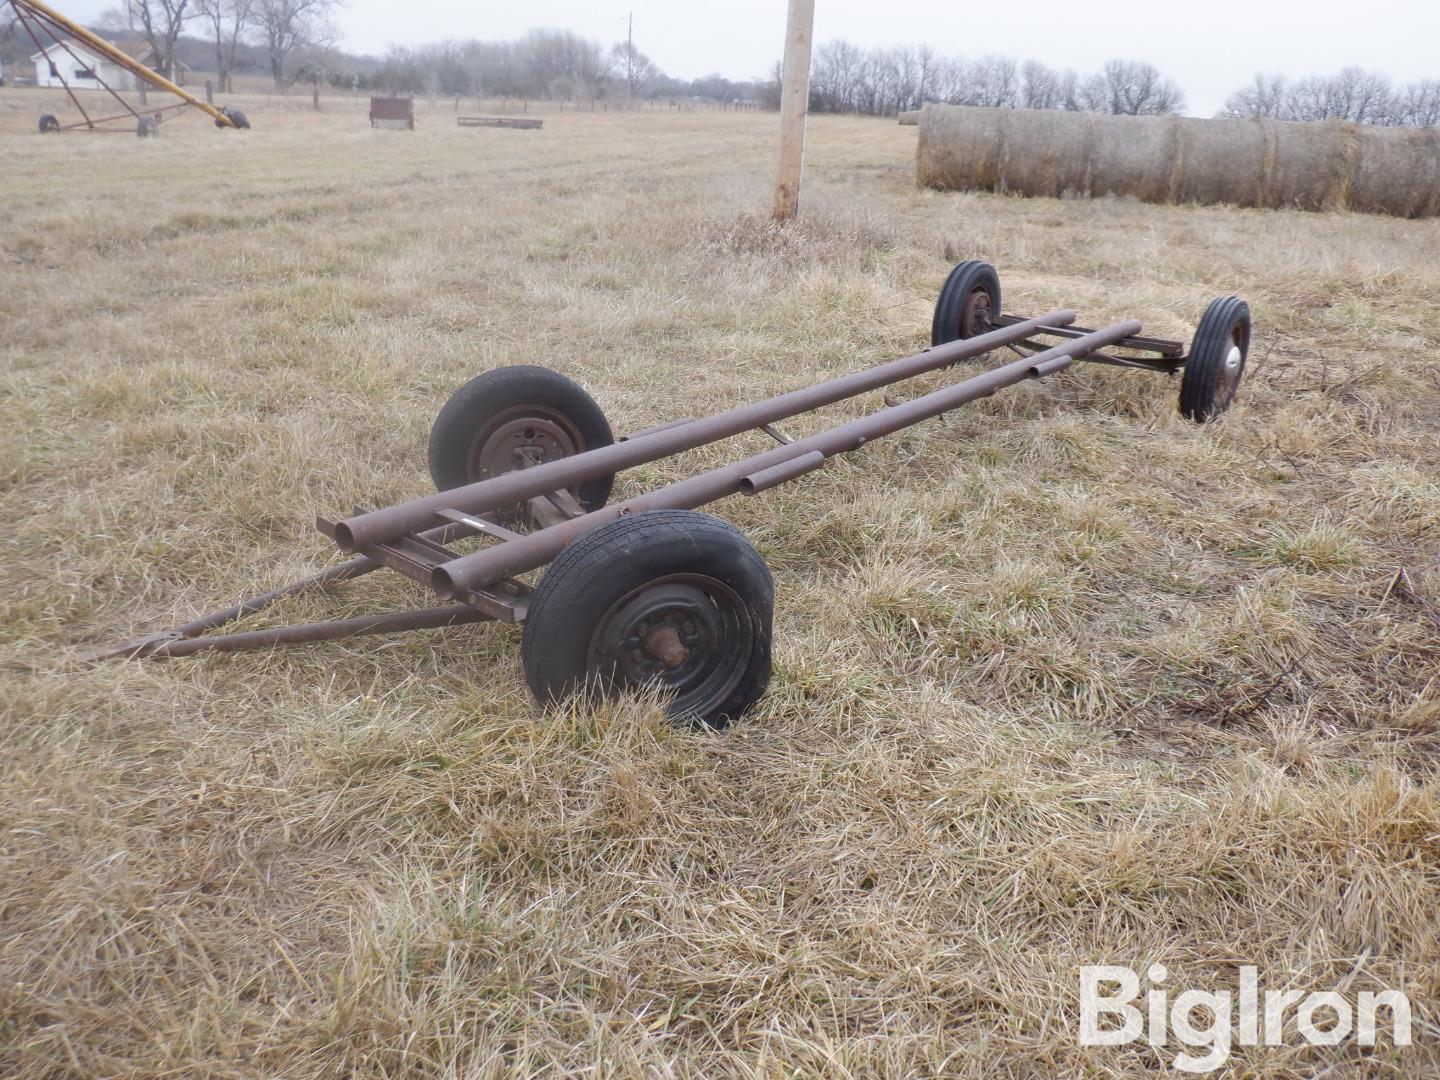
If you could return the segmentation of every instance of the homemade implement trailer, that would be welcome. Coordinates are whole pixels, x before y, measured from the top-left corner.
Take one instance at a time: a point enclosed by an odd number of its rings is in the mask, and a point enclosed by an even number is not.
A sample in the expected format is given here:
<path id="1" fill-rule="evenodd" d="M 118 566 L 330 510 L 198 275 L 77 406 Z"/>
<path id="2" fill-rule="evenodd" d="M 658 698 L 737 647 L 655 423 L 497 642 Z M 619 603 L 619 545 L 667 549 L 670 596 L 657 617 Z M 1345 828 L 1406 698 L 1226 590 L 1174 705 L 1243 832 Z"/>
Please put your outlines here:
<path id="1" fill-rule="evenodd" d="M 818 468 L 833 457 L 1028 379 L 1047 377 L 1081 361 L 1182 373 L 1179 408 L 1198 423 L 1216 417 L 1231 404 L 1244 369 L 1251 334 L 1248 305 L 1233 295 L 1210 303 L 1187 352 L 1182 342 L 1141 337 L 1139 322 L 1123 321 L 1097 330 L 1074 327 L 1075 311 L 1058 309 L 1033 319 L 1002 313 L 1000 282 L 990 265 L 966 261 L 952 270 L 936 302 L 930 349 L 703 419 L 685 418 L 616 441 L 600 407 L 581 387 L 554 371 L 526 365 L 485 372 L 460 388 L 441 409 L 429 435 L 429 463 L 437 494 L 316 526 L 353 558 L 322 573 L 151 637 L 104 649 L 89 658 L 173 657 L 491 620 L 523 622 L 522 657 L 525 679 L 540 701 L 659 684 L 673 716 L 718 728 L 762 695 L 771 673 L 772 578 L 757 551 L 736 528 L 695 508 L 737 493 L 751 497 Z M 449 605 L 235 634 L 201 636 L 204 632 L 300 591 L 369 573 L 385 566 L 430 588 Z M 772 425 L 791 417 L 1001 349 L 1017 357 L 974 377 L 792 441 Z M 756 429 L 777 440 L 773 448 L 621 502 L 608 503 L 615 473 Z M 494 541 L 466 555 L 446 546 L 465 536 Z M 517 576 L 549 564 L 535 587 Z"/>
<path id="2" fill-rule="evenodd" d="M 250 125 L 244 113 L 237 109 L 217 108 L 195 96 L 94 33 L 38 0 L 7 0 L 17 19 L 40 54 L 57 47 L 75 66 L 75 70 L 87 72 L 85 89 L 104 89 L 125 112 L 93 118 L 75 93 L 60 64 L 51 63 L 53 79 L 57 77 L 83 120 L 64 124 L 51 113 L 39 117 L 39 134 L 79 130 L 94 132 L 133 131 L 141 137 L 154 136 L 162 122 L 181 110 L 193 107 L 211 116 L 218 128 L 248 129 Z M 72 42 L 80 42 L 86 50 L 113 63 L 154 88 L 175 95 L 180 101 L 164 106 L 134 108 L 72 49 Z M 134 127 L 118 126 L 133 121 Z M 51 38 L 48 47 L 41 39 Z"/>

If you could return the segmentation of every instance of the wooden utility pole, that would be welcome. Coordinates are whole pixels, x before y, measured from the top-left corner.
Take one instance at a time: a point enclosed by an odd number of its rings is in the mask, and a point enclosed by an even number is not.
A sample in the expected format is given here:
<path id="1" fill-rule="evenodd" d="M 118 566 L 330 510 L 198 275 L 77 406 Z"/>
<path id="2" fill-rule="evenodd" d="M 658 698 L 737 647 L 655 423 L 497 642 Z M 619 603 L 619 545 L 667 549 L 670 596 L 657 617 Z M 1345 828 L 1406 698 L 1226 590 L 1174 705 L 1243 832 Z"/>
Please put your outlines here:
<path id="1" fill-rule="evenodd" d="M 814 0 L 789 0 L 786 40 L 781 83 L 780 111 L 781 127 L 780 153 L 773 214 L 775 221 L 792 220 L 798 213 L 801 181 L 811 59 Z"/>

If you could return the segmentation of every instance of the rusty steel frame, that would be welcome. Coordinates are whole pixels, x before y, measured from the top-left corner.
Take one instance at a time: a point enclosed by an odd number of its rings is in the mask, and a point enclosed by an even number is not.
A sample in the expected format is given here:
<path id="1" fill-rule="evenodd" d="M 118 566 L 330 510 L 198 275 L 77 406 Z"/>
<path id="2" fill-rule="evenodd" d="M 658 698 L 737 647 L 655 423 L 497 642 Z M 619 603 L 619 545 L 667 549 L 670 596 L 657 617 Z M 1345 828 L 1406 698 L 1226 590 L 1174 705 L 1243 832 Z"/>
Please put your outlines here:
<path id="1" fill-rule="evenodd" d="M 196 619 L 168 631 L 94 651 L 83 659 L 178 657 L 208 651 L 234 651 L 493 620 L 516 622 L 526 619 L 531 586 L 517 576 L 547 564 L 580 535 L 629 514 L 658 509 L 693 509 L 737 493 L 751 497 L 824 466 L 826 460 L 1029 379 L 1050 376 L 1078 362 L 1113 363 L 1171 372 L 1186 362 L 1182 343 L 1138 336 L 1142 325 L 1132 320 L 1093 330 L 1073 326 L 1077 313 L 1063 308 L 1035 318 L 999 315 L 990 331 L 700 419 L 687 418 L 645 429 L 615 443 L 378 510 L 357 510 L 339 523 L 316 518 L 316 527 L 353 558 L 317 574 Z M 260 610 L 283 598 L 370 573 L 384 566 L 426 586 L 452 604 L 255 631 L 205 636 L 205 632 Z M 777 442 L 771 449 L 587 513 L 568 491 L 585 481 L 727 439 L 748 431 L 762 431 Z M 956 383 L 794 440 L 774 428 L 775 422 L 1004 348 L 1016 352 L 1018 358 Z M 522 535 L 483 515 L 515 505 L 527 505 L 538 528 Z M 463 555 L 447 545 L 463 537 L 491 539 L 496 543 Z M 1110 348 L 1150 354 L 1139 358 L 1113 356 Z"/>
<path id="2" fill-rule="evenodd" d="M 48 47 L 41 43 L 34 27 L 39 26 L 80 66 L 85 67 L 67 41 L 65 35 L 77 39 L 131 74 L 158 89 L 176 95 L 181 103 L 136 110 L 96 73 L 94 81 L 126 110 L 126 114 L 93 119 L 75 94 L 68 79 L 56 69 L 56 74 L 72 103 L 84 118 L 81 122 L 62 125 L 56 130 L 120 131 L 124 129 L 97 127 L 117 120 L 151 118 L 158 127 L 167 112 L 193 107 L 209 115 L 218 125 L 234 128 L 239 127 L 223 110 L 201 100 L 167 78 L 142 64 L 118 48 L 39 0 L 7 0 L 17 19 L 40 53 L 45 53 Z"/>

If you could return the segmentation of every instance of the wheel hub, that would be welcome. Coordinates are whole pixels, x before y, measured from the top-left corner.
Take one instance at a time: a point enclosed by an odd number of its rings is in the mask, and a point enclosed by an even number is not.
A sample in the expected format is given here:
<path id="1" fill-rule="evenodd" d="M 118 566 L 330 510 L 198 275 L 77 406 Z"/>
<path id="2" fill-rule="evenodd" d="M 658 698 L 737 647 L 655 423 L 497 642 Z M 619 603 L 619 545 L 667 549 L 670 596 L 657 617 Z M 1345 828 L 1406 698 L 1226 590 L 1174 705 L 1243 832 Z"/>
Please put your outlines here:
<path id="1" fill-rule="evenodd" d="M 736 662 L 739 643 L 749 638 L 741 632 L 750 617 L 736 595 L 720 581 L 697 575 L 676 576 L 643 586 L 617 602 L 600 622 L 592 639 L 591 656 L 595 669 L 607 671 L 615 681 L 639 686 L 656 685 L 675 694 L 677 708 L 702 712 L 731 693 L 744 672 L 744 664 Z"/>
<path id="2" fill-rule="evenodd" d="M 469 454 L 467 474 L 471 482 L 489 479 L 503 474 L 571 456 L 579 451 L 583 445 L 580 435 L 560 414 L 535 407 L 521 407 L 501 413 L 475 438 Z M 525 506 L 495 508 L 491 515 L 504 524 L 524 527 L 533 525 Z"/>
<path id="3" fill-rule="evenodd" d="M 992 305 L 989 291 L 983 287 L 976 287 L 967 297 L 963 306 L 960 322 L 960 337 L 967 338 L 977 336 L 992 329 Z"/>
<path id="4" fill-rule="evenodd" d="M 478 440 L 473 454 L 474 471 L 481 480 L 518 469 L 569 456 L 576 452 L 576 439 L 559 421 L 545 416 L 523 415 L 506 420 L 500 419 Z"/>
<path id="5" fill-rule="evenodd" d="M 1234 388 L 1238 382 L 1243 361 L 1243 353 L 1238 345 L 1232 345 L 1225 357 L 1222 367 L 1222 381 L 1227 388 Z"/>

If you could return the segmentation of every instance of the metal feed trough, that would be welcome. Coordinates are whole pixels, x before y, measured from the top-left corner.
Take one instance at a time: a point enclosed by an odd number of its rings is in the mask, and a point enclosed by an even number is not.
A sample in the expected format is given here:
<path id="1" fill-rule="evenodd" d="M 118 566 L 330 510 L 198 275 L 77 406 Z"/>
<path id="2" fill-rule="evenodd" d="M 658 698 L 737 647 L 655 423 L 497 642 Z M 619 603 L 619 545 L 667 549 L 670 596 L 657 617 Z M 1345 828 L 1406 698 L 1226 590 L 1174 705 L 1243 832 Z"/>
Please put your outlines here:
<path id="1" fill-rule="evenodd" d="M 558 373 L 537 367 L 506 367 L 480 375 L 458 390 L 442 408 L 430 432 L 429 465 L 438 493 L 316 526 L 352 559 L 304 580 L 153 636 L 104 649 L 90 658 L 184 656 L 492 620 L 525 623 L 521 653 L 527 683 L 541 701 L 658 683 L 674 716 L 720 727 L 760 697 L 769 679 L 773 584 L 760 555 L 736 528 L 695 508 L 737 493 L 750 497 L 821 467 L 828 459 L 1026 380 L 1050 376 L 1079 361 L 1182 374 L 1179 408 L 1202 423 L 1229 407 L 1243 373 L 1250 340 L 1249 306 L 1236 296 L 1210 303 L 1190 344 L 1140 336 L 1141 323 L 1126 320 L 1097 330 L 1077 328 L 1072 310 L 1055 310 L 1035 318 L 1001 314 L 1001 284 L 990 265 L 968 261 L 953 268 L 936 302 L 930 349 L 703 419 L 685 418 L 616 441 L 599 406 L 583 389 Z M 200 635 L 284 597 L 383 567 L 426 585 L 448 605 L 236 634 Z M 984 373 L 794 441 L 773 428 L 776 422 L 1001 349 L 1016 357 Z M 753 430 L 764 431 L 778 446 L 618 503 L 607 503 L 615 473 Z M 446 546 L 465 536 L 492 541 L 467 555 Z M 549 564 L 535 587 L 518 576 Z"/>
<path id="2" fill-rule="evenodd" d="M 414 130 L 413 99 L 406 97 L 377 97 L 371 96 L 369 108 L 369 121 L 372 128 L 378 127 L 410 130 Z"/>
<path id="3" fill-rule="evenodd" d="M 457 121 L 458 126 L 465 127 L 490 127 L 515 129 L 538 130 L 543 129 L 543 120 L 534 118 L 490 117 L 458 116 Z"/>

